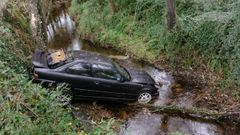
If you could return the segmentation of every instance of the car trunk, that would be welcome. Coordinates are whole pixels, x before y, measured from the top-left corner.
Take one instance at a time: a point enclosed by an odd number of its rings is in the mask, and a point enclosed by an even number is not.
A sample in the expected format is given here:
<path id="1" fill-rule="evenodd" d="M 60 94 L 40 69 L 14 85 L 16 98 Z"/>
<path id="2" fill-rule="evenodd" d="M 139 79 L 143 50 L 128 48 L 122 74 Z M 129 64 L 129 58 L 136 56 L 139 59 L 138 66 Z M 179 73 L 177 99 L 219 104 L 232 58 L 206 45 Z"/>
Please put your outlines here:
<path id="1" fill-rule="evenodd" d="M 34 67 L 37 68 L 53 68 L 57 65 L 59 65 L 63 64 L 66 60 L 67 58 L 63 50 L 59 50 L 55 52 L 50 53 L 43 51 L 37 49 L 34 54 L 33 62 L 32 62 Z"/>

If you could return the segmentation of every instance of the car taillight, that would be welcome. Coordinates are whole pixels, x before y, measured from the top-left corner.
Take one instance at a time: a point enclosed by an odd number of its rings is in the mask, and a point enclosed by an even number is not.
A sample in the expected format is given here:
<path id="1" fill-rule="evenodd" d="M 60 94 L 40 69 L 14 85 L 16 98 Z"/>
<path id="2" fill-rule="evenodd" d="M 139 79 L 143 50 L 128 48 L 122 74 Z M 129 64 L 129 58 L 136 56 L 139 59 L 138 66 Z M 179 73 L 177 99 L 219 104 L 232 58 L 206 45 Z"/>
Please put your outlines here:
<path id="1" fill-rule="evenodd" d="M 33 72 L 33 79 L 38 79 L 39 76 L 38 75 L 34 70 Z"/>

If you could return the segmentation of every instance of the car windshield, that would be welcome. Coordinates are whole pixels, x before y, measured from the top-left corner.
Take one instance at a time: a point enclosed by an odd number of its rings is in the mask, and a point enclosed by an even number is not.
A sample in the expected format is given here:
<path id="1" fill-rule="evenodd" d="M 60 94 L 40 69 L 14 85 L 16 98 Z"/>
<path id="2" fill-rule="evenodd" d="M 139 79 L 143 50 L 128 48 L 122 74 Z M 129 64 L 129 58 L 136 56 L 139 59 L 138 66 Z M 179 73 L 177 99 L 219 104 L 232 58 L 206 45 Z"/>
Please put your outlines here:
<path id="1" fill-rule="evenodd" d="M 118 71 L 119 71 L 121 75 L 123 75 L 125 79 L 130 80 L 131 78 L 127 70 L 123 67 L 114 62 L 113 63 L 113 64 Z"/>

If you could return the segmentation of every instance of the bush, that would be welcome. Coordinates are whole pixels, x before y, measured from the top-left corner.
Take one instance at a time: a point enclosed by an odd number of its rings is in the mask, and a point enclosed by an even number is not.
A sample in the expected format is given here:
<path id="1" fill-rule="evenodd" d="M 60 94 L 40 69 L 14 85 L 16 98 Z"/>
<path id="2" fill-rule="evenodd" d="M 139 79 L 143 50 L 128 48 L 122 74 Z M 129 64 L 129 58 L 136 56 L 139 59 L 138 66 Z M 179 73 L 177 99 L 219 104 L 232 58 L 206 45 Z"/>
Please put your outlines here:
<path id="1" fill-rule="evenodd" d="M 0 29 L 0 33 L 3 35 L 0 40 L 0 53 L 1 57 L 0 62 L 0 117 L 0 134 L 49 134 L 76 133 L 78 128 L 80 128 L 80 123 L 73 119 L 68 110 L 63 108 L 63 105 L 56 99 L 61 93 L 60 89 L 58 90 L 49 92 L 47 89 L 42 88 L 38 85 L 33 84 L 29 81 L 26 69 L 28 64 L 24 50 L 20 45 L 21 43 L 14 35 L 9 28 L 5 27 L 4 23 L 1 21 Z"/>

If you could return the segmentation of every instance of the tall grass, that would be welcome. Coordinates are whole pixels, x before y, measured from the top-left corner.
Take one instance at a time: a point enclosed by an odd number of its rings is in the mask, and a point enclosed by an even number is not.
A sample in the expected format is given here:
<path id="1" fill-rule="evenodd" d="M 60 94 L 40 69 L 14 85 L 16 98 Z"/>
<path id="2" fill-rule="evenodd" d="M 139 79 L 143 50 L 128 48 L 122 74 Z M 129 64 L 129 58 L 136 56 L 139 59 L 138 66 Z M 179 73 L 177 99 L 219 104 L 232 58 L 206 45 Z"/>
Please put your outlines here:
<path id="1" fill-rule="evenodd" d="M 68 110 L 63 108 L 61 103 L 56 99 L 62 92 L 59 90 L 48 92 L 46 89 L 42 88 L 38 85 L 32 84 L 28 79 L 28 75 L 26 70 L 28 66 L 28 62 L 22 48 L 18 45 L 21 44 L 11 30 L 6 27 L 4 22 L 1 22 L 0 27 L 0 33 L 4 35 L 0 38 L 0 54 L 1 56 L 0 63 L 0 115 L 1 119 L 0 124 L 0 134 L 49 134 L 47 133 L 57 134 L 77 132 L 77 128 L 81 128 L 78 122 L 73 119 Z"/>
<path id="2" fill-rule="evenodd" d="M 239 61 L 239 12 L 239 0 L 216 0 L 212 1 L 204 0 L 176 0 L 177 24 L 172 32 L 168 32 L 166 25 L 166 5 L 165 0 L 115 0 L 116 4 L 119 9 L 117 13 L 113 14 L 107 0 L 100 1 L 92 0 L 87 1 L 83 0 L 73 0 L 72 5 L 69 12 L 78 19 L 78 28 L 79 32 L 86 35 L 90 34 L 94 35 L 96 39 L 102 43 L 109 43 L 114 47 L 125 50 L 139 59 L 146 59 L 153 62 L 155 60 L 160 56 L 164 56 L 169 63 L 179 64 L 183 67 L 189 68 L 191 66 L 204 64 L 212 70 L 222 76 L 221 82 L 219 83 L 222 89 L 231 89 L 228 91 L 239 93 L 239 72 L 240 68 Z"/>
<path id="3" fill-rule="evenodd" d="M 6 8 L 3 9 L 4 17 L 4 21 L 10 22 L 13 26 L 19 28 L 23 31 L 27 33 L 31 33 L 31 30 L 29 24 L 29 9 L 26 8 L 28 7 L 27 4 L 28 4 L 27 1 L 23 0 L 19 1 L 13 0 L 8 0 L 6 3 Z"/>

